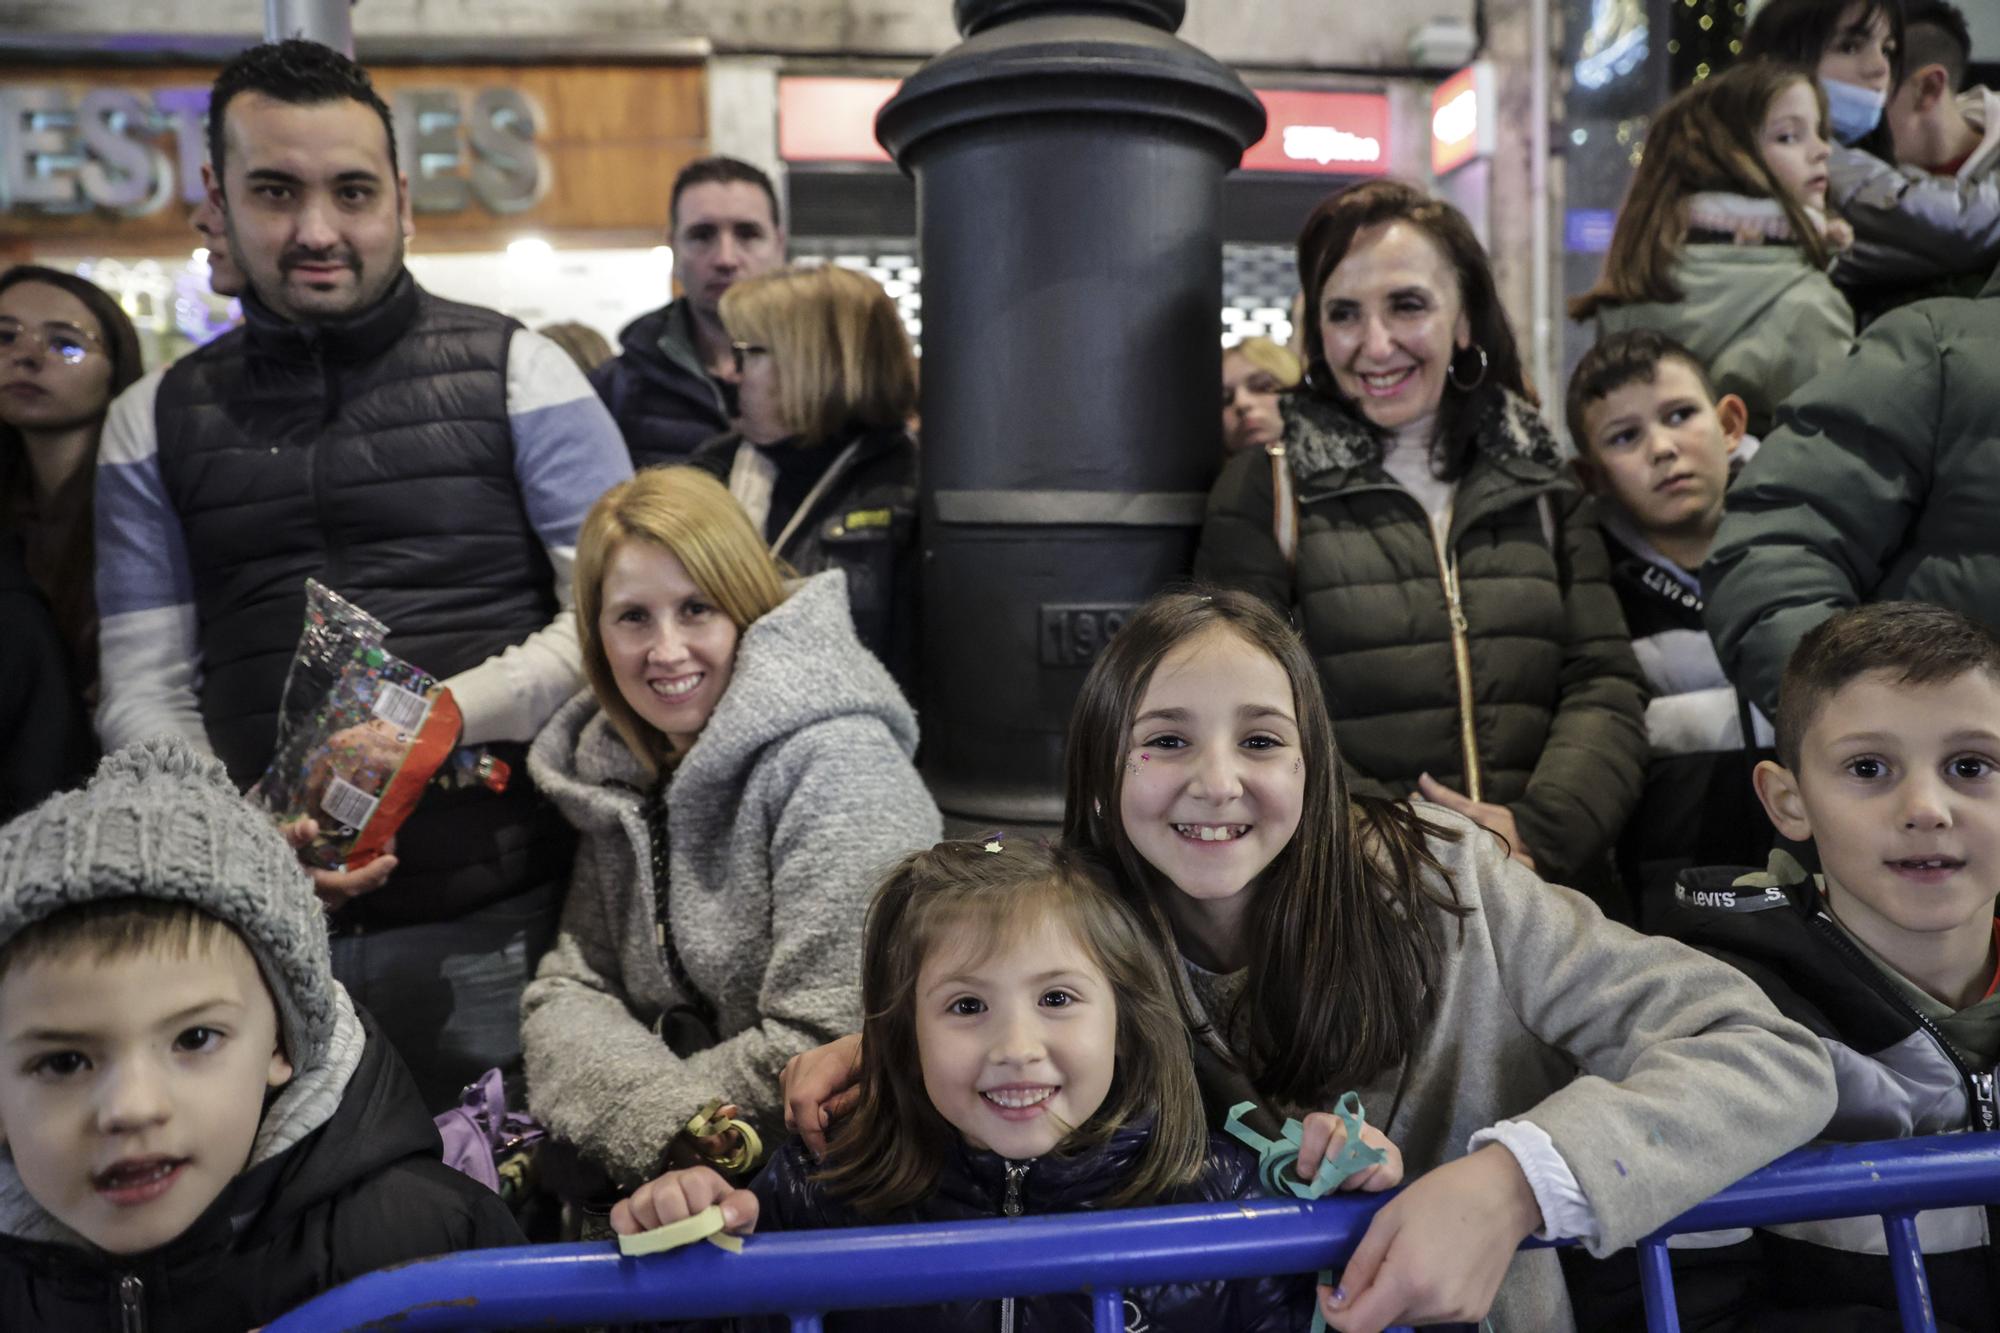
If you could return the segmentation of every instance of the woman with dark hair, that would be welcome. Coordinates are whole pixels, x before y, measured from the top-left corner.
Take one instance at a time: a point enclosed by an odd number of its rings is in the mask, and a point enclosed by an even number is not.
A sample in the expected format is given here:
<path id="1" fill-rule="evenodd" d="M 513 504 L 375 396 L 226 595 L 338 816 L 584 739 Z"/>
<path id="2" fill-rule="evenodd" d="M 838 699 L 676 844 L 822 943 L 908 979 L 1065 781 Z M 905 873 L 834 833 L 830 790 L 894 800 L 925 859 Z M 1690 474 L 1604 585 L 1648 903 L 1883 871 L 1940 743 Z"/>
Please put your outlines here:
<path id="1" fill-rule="evenodd" d="M 1900 170 L 1883 110 L 1903 77 L 1905 14 L 1901 0 L 1771 0 L 1756 12 L 1744 39 L 1744 58 L 1780 61 L 1813 72 L 1826 95 L 1835 142 L 1829 164 L 1828 207 L 1852 224 L 1856 243 L 1840 257 L 1831 276 L 1865 315 L 1925 294 L 1973 295 L 2000 260 L 2000 179 Z M 1969 289 L 1957 290 L 1946 280 L 1976 278 Z"/>
<path id="2" fill-rule="evenodd" d="M 22 780 L 21 792 L 82 777 L 93 757 L 87 710 L 95 696 L 97 619 L 94 600 L 92 502 L 98 441 L 107 408 L 142 372 L 139 341 L 131 323 L 112 296 L 76 275 L 34 265 L 19 265 L 0 274 L 0 549 L 0 583 L 11 598 L 37 597 L 47 605 L 27 619 L 9 616 L 9 628 L 52 620 L 62 659 L 38 652 L 33 670 L 46 699 L 63 698 L 67 706 L 56 711 L 34 710 L 33 734 L 0 734 L 8 771 L 31 764 L 39 777 Z M 10 674 L 25 669 L 25 658 L 9 666 L 8 694 L 22 699 L 23 683 Z M 8 642 L 10 661 L 25 650 L 21 641 Z M 51 688 L 59 673 L 68 687 Z"/>
<path id="3" fill-rule="evenodd" d="M 1642 688 L 1594 520 L 1537 409 L 1484 252 L 1459 211 L 1398 181 L 1373 181 L 1328 198 L 1309 219 L 1298 243 L 1298 268 L 1309 303 L 1306 390 L 1285 396 L 1281 447 L 1234 456 L 1212 491 L 1195 565 L 1199 577 L 1245 587 L 1294 612 L 1326 686 L 1352 786 L 1367 795 L 1428 798 L 1492 828 L 1547 879 L 1609 892 L 1606 856 L 1639 794 L 1645 756 Z"/>
<path id="4" fill-rule="evenodd" d="M 0 274 L 0 525 L 20 538 L 31 575 L 49 601 L 83 682 L 93 684 L 96 670 L 92 548 L 92 497 L 98 439 L 109 402 L 139 378 L 143 370 L 137 333 L 115 299 L 85 279 L 53 269 L 23 264 Z"/>

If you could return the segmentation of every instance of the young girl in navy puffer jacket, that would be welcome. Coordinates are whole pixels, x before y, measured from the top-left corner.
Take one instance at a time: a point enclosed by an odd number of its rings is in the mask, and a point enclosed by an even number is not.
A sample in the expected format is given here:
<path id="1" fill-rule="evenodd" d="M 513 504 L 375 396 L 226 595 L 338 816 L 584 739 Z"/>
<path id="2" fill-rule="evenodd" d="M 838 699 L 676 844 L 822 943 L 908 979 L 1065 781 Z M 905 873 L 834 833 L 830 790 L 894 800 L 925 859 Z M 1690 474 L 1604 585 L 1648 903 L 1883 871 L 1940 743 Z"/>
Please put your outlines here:
<path id="1" fill-rule="evenodd" d="M 863 965 L 864 1051 L 857 1107 L 839 1126 L 818 1166 L 797 1140 L 783 1148 L 748 1190 L 734 1190 L 706 1167 L 670 1173 L 646 1184 L 613 1212 L 614 1228 L 628 1234 L 675 1221 L 719 1203 L 730 1232 L 973 1219 L 1254 1197 L 1259 1193 L 1257 1157 L 1231 1139 L 1207 1132 L 1187 1035 L 1168 970 L 1146 931 L 1083 854 L 995 840 L 947 843 L 906 858 L 877 891 L 867 918 Z M 1307 1328 L 1314 1312 L 1310 1278 L 1279 1277 L 1233 1281 L 1191 1281 L 1127 1291 L 1127 1325 L 1154 1333 L 1276 1333 Z M 827 1327 L 852 1333 L 1011 1329 L 1019 1333 L 1093 1328 L 1089 1297 L 1075 1293 L 835 1315 Z M 1401 1157 L 1376 1130 L 1364 1127 L 1363 1140 L 1386 1150 L 1387 1160 L 1345 1181 L 1344 1188 L 1385 1189 L 1400 1181 Z"/>

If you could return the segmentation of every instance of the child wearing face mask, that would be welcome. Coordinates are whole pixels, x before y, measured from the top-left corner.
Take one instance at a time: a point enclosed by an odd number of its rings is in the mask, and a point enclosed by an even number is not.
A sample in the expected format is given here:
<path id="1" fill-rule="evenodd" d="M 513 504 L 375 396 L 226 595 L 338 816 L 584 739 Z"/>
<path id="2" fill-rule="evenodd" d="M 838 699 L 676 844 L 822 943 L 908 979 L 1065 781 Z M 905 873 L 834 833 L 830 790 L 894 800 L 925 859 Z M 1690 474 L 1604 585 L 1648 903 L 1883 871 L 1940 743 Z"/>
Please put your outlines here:
<path id="1" fill-rule="evenodd" d="M 1827 100 L 1801 69 L 1752 61 L 1696 84 L 1676 97 L 1654 118 L 1597 284 L 1569 305 L 1573 319 L 1595 319 L 1600 339 L 1625 330 L 1651 328 L 1680 342 L 1705 366 L 1718 394 L 1736 394 L 1747 408 L 1749 434 L 1760 437 L 1770 430 L 1777 405 L 1818 372 L 1846 355 L 1855 337 L 1854 314 L 1826 273 L 1832 253 L 1851 241 L 1851 231 L 1827 214 Z"/>
<path id="2" fill-rule="evenodd" d="M 1542 882 L 1490 834 L 1439 806 L 1350 797 L 1315 666 L 1296 633 L 1263 601 L 1243 592 L 1202 589 L 1158 596 L 1133 614 L 1093 667 L 1081 690 L 1068 741 L 1064 841 L 1116 864 L 1120 892 L 1182 963 L 1184 1020 L 1275 1108 L 1294 1114 L 1351 1090 L 1422 1176 L 1382 1209 L 1320 1306 L 1334 1330 L 1479 1321 L 1498 1333 L 1558 1333 L 1576 1327 L 1551 1250 L 1516 1251 L 1528 1235 L 1580 1238 L 1594 1255 L 1618 1250 L 1818 1130 L 1833 1106 L 1826 1053 L 1732 968 L 1610 922 L 1583 896 Z M 851 1040 L 797 1059 L 787 1077 L 788 1120 L 817 1131 L 858 1057 Z M 864 1073 L 876 1055 L 865 1037 L 858 1054 Z"/>
<path id="3" fill-rule="evenodd" d="M 832 1136 L 819 1163 L 799 1141 L 785 1146 L 748 1190 L 733 1190 L 706 1166 L 673 1172 L 647 1183 L 612 1211 L 613 1228 L 627 1234 L 675 1222 L 718 1203 L 730 1233 L 1025 1215 L 1254 1197 L 1259 1191 L 1257 1159 L 1232 1139 L 1205 1130 L 1189 1044 L 1165 961 L 1146 928 L 1108 886 L 1106 873 L 1078 851 L 994 840 L 945 843 L 905 858 L 880 886 L 867 915 L 863 966 L 864 1050 L 857 1108 Z M 1306 1328 L 1313 1308 L 1304 1278 L 1274 1277 L 1132 1289 L 1125 1294 L 1129 1326 L 1159 1331 L 1267 1333 Z M 828 1326 L 849 1333 L 992 1328 L 1023 1329 L 1090 1327 L 1089 1296 L 1078 1293 L 835 1315 Z M 1341 1188 L 1387 1189 L 1400 1181 L 1400 1157 L 1378 1130 L 1363 1126 L 1362 1138 L 1387 1158 L 1349 1177 Z"/>
<path id="4" fill-rule="evenodd" d="M 1906 17 L 1902 0 L 1772 0 L 1756 12 L 1744 40 L 1744 58 L 1779 61 L 1811 71 L 1827 95 L 1834 145 L 1829 165 L 1829 201 L 1854 228 L 1855 244 L 1838 259 L 1832 277 L 1866 317 L 1916 296 L 1949 292 L 1970 296 L 2000 260 L 2000 178 L 1976 171 L 1941 174 L 1897 166 L 1912 146 L 1895 143 L 1885 107 L 1905 101 Z"/>

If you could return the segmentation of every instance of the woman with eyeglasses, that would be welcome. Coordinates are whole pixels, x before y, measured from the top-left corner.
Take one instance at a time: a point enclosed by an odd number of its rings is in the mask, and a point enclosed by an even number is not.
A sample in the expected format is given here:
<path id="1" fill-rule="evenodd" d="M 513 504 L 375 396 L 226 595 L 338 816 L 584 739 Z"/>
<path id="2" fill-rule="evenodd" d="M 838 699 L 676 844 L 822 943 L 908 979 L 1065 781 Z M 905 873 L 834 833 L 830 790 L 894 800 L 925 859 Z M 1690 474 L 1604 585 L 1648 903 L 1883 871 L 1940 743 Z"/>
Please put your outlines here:
<path id="1" fill-rule="evenodd" d="M 92 498 L 98 442 L 107 407 L 142 371 L 139 338 L 116 300 L 82 277 L 43 267 L 22 264 L 0 274 L 0 607 L 7 630 L 0 637 L 0 691 L 0 817 L 81 776 L 93 755 L 87 709 L 95 697 L 97 620 L 93 593 Z M 61 707 L 28 706 L 37 688 Z"/>
<path id="2" fill-rule="evenodd" d="M 735 283 L 721 299 L 720 315 L 732 339 L 740 381 L 737 430 L 703 445 L 688 461 L 727 483 L 775 555 L 803 576 L 835 568 L 844 572 L 857 635 L 912 695 L 917 646 L 915 517 L 918 481 L 918 447 L 909 427 L 916 409 L 917 365 L 896 306 L 878 284 L 860 273 L 829 265 L 784 270 Z"/>

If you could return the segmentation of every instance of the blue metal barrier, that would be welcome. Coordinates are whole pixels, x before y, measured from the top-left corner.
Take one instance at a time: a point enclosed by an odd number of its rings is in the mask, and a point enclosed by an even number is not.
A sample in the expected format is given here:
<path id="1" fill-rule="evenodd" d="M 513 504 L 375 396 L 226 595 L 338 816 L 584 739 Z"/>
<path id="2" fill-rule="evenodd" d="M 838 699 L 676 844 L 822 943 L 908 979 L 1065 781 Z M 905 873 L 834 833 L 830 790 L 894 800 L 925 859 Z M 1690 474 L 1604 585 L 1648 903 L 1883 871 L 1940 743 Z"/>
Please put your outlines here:
<path id="1" fill-rule="evenodd" d="M 625 1260 L 610 1243 L 528 1247 L 453 1255 L 368 1275 L 311 1301 L 269 1325 L 265 1333 L 332 1333 L 336 1330 L 394 1329 L 400 1333 L 578 1325 L 755 1314 L 789 1316 L 795 1333 L 820 1330 L 822 1312 L 1089 1290 L 1100 1333 L 1123 1330 L 1122 1288 L 1340 1267 L 1387 1196 L 1175 1207 L 943 1224 L 775 1234 L 751 1238 L 739 1255 L 703 1243 L 667 1255 Z M 1905 1331 L 1936 1330 L 1913 1219 L 1918 1210 L 2000 1202 L 2000 1132 L 1809 1148 L 1790 1154 L 1674 1220 L 1639 1245 L 1649 1330 L 1678 1333 L 1665 1239 L 1672 1234 L 1876 1214 L 1884 1218 Z"/>

